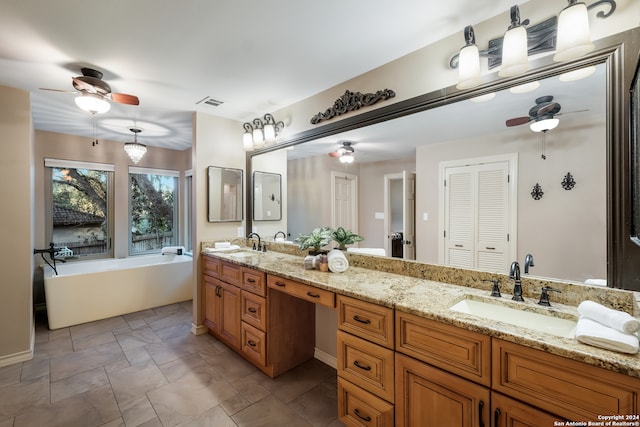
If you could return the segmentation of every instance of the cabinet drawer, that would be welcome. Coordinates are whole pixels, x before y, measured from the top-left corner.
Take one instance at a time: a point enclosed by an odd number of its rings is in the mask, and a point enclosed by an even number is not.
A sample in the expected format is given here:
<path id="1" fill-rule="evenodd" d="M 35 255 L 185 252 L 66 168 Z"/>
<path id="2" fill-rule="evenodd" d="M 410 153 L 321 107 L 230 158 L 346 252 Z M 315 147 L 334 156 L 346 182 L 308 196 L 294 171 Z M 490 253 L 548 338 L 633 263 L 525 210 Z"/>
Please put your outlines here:
<path id="1" fill-rule="evenodd" d="M 393 309 L 362 301 L 353 298 L 337 295 L 338 317 L 338 324 L 340 329 L 365 339 L 376 343 L 391 349 L 394 349 L 394 313 Z"/>
<path id="2" fill-rule="evenodd" d="M 338 377 L 338 414 L 340 421 L 347 426 L 358 427 L 364 426 L 369 427 L 390 427 L 394 426 L 394 406 L 386 401 L 375 396 L 365 391 L 342 378 Z"/>
<path id="3" fill-rule="evenodd" d="M 266 299 L 262 297 L 243 290 L 242 293 L 242 313 L 241 317 L 243 321 L 263 331 L 266 331 L 267 310 L 266 305 Z"/>
<path id="4" fill-rule="evenodd" d="M 221 260 L 217 258 L 205 255 L 202 257 L 203 263 L 203 273 L 207 275 L 212 277 L 219 278 L 220 276 L 220 270 Z"/>
<path id="5" fill-rule="evenodd" d="M 243 267 L 242 270 L 242 289 L 256 294 L 262 296 L 266 296 L 266 274 L 261 272 Z"/>
<path id="6" fill-rule="evenodd" d="M 639 408 L 640 379 L 631 377 L 544 352 L 493 338 L 493 389 L 520 400 L 528 402 L 535 406 L 566 419 L 583 420 L 597 420 L 598 415 L 609 414 L 638 414 Z"/>
<path id="7" fill-rule="evenodd" d="M 266 366 L 266 334 L 258 329 L 244 322 L 241 323 L 242 332 L 242 339 L 241 350 L 246 357 L 259 365 Z"/>
<path id="8" fill-rule="evenodd" d="M 335 307 L 335 295 L 333 292 L 321 289 L 295 281 L 271 275 L 267 275 L 267 279 L 268 287 L 294 296 L 311 302 L 333 308 Z"/>
<path id="9" fill-rule="evenodd" d="M 235 264 L 223 261 L 221 262 L 219 271 L 220 273 L 220 279 L 226 282 L 237 286 L 241 286 L 241 267 Z"/>
<path id="10" fill-rule="evenodd" d="M 338 331 L 337 367 L 338 375 L 390 402 L 394 403 L 394 351 L 356 337 L 342 331 Z"/>
<path id="11" fill-rule="evenodd" d="M 403 312 L 396 311 L 396 350 L 423 361 L 486 386 L 490 386 L 491 378 L 491 339 L 487 336 Z"/>

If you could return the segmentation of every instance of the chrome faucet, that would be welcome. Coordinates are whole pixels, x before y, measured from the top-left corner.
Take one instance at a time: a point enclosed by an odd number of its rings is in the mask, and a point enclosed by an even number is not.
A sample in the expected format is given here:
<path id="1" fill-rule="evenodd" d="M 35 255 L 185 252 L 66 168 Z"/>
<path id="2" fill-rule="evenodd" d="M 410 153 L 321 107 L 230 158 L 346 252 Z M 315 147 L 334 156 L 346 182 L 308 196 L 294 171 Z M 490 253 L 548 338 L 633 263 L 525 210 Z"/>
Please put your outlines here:
<path id="1" fill-rule="evenodd" d="M 247 237 L 247 239 L 254 238 L 252 237 L 257 237 L 258 239 L 258 243 L 257 248 L 255 242 L 253 244 L 253 250 L 256 250 L 261 251 L 262 249 L 261 238 L 258 233 L 252 232 Z"/>
<path id="2" fill-rule="evenodd" d="M 513 261 L 510 267 L 509 278 L 514 280 L 514 284 L 513 295 L 512 300 L 517 301 L 524 301 L 522 294 L 520 267 L 518 261 Z"/>
<path id="3" fill-rule="evenodd" d="M 532 255 L 531 254 L 527 254 L 525 257 L 524 264 L 524 274 L 529 274 L 529 267 L 534 267 L 534 260 Z"/>

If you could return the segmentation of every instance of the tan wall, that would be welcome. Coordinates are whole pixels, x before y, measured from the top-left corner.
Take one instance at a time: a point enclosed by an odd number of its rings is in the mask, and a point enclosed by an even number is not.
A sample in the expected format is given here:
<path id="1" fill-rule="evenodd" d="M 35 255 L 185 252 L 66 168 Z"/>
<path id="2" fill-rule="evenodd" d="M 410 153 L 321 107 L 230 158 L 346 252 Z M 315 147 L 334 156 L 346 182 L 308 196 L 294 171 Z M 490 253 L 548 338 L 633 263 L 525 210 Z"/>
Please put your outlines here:
<path id="1" fill-rule="evenodd" d="M 0 268 L 2 275 L 0 282 L 0 367 L 30 359 L 32 355 L 33 326 L 32 299 L 32 290 L 34 257 L 32 252 L 34 243 L 33 218 L 33 138 L 29 93 L 16 89 L 0 86 L 0 168 L 5 176 L 4 183 L 0 188 L 0 199 L 3 207 L 0 211 L 0 233 L 2 240 L 0 247 Z"/>
<path id="2" fill-rule="evenodd" d="M 190 167 L 189 150 L 179 151 L 147 146 L 147 152 L 141 161 L 135 166 L 124 151 L 124 143 L 110 140 L 99 140 L 98 145 L 93 146 L 90 139 L 79 136 L 40 131 L 35 131 L 35 149 L 34 153 L 35 175 L 35 243 L 37 247 L 45 247 L 49 244 L 45 240 L 44 158 L 106 163 L 115 165 L 114 194 L 114 233 L 113 237 L 114 257 L 128 257 L 129 244 L 128 229 L 129 225 L 128 176 L 128 167 L 132 166 L 174 170 L 181 172 L 181 183 L 184 176 L 184 171 Z M 183 224 L 181 224 L 180 240 L 183 241 Z"/>

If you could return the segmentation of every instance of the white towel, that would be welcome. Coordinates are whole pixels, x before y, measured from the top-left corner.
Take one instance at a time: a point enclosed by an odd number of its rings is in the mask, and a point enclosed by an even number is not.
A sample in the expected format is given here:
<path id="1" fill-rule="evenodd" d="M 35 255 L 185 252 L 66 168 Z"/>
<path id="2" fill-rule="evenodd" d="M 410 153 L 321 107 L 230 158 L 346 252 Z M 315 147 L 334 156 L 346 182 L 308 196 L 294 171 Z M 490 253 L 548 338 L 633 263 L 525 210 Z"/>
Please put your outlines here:
<path id="1" fill-rule="evenodd" d="M 582 343 L 598 347 L 623 353 L 636 354 L 639 349 L 639 338 L 635 335 L 627 334 L 608 327 L 588 318 L 581 316 L 576 326 L 576 339 Z"/>
<path id="2" fill-rule="evenodd" d="M 630 334 L 640 331 L 640 322 L 629 314 L 625 312 L 611 309 L 595 302 L 587 300 L 580 303 L 577 309 L 580 315 L 614 329 L 618 331 Z"/>
<path id="3" fill-rule="evenodd" d="M 227 252 L 236 250 L 240 249 L 240 246 L 238 245 L 231 245 L 227 247 L 217 248 L 205 248 L 205 252 Z"/>
<path id="4" fill-rule="evenodd" d="M 598 286 L 602 286 L 606 287 L 607 285 L 607 280 L 605 279 L 587 279 L 586 281 L 585 279 L 585 284 Z"/>
<path id="5" fill-rule="evenodd" d="M 339 273 L 346 271 L 348 269 L 349 265 L 348 261 L 346 257 L 342 251 L 337 249 L 333 249 L 327 254 L 329 271 Z"/>
<path id="6" fill-rule="evenodd" d="M 276 237 L 274 241 L 277 242 L 283 243 L 285 242 L 285 238 L 283 237 Z"/>
<path id="7" fill-rule="evenodd" d="M 184 254 L 185 250 L 184 246 L 167 246 L 169 247 L 164 247 L 160 250 L 162 255 L 169 254 L 180 254 L 180 255 Z"/>
<path id="8" fill-rule="evenodd" d="M 347 248 L 347 252 L 354 253 L 370 255 L 385 256 L 386 256 L 386 251 L 382 248 Z"/>
<path id="9" fill-rule="evenodd" d="M 232 244 L 228 241 L 221 242 L 223 241 L 219 242 L 215 242 L 214 244 L 214 248 L 217 249 L 229 248 L 231 245 Z"/>

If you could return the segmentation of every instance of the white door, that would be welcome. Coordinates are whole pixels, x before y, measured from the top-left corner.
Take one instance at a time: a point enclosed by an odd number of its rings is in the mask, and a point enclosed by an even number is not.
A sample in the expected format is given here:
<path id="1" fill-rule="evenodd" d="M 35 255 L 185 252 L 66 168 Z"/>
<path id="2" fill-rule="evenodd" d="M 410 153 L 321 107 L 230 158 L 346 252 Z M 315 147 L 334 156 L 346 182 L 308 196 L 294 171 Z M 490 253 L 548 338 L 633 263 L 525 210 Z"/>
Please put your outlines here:
<path id="1" fill-rule="evenodd" d="M 403 235 L 404 239 L 403 244 L 404 245 L 403 258 L 408 259 L 415 260 L 415 189 L 415 173 L 406 171 L 403 171 Z"/>
<path id="2" fill-rule="evenodd" d="M 358 223 L 357 225 L 357 176 L 343 173 L 332 172 L 332 227 L 336 228 L 340 226 L 357 234 Z"/>
<path id="3" fill-rule="evenodd" d="M 473 251 L 474 235 L 473 224 L 475 215 L 474 210 L 475 201 L 473 197 L 473 174 L 466 166 L 447 168 L 444 182 L 445 186 L 444 242 L 445 265 L 464 268 L 473 268 L 474 260 Z"/>

